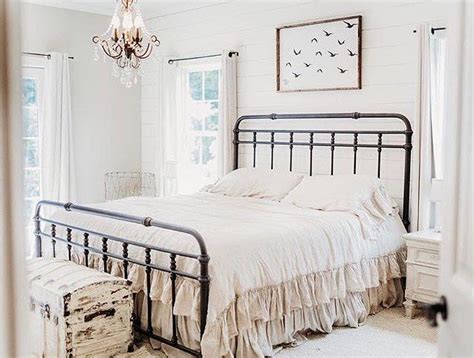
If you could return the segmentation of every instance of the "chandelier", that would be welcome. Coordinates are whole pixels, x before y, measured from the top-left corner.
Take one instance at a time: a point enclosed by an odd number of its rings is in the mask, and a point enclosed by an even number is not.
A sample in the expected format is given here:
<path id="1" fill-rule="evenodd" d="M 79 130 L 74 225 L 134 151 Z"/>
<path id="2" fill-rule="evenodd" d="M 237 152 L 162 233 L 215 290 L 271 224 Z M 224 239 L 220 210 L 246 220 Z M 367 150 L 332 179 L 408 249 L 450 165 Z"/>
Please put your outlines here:
<path id="1" fill-rule="evenodd" d="M 93 37 L 92 42 L 96 44 L 94 60 L 99 60 L 99 51 L 102 50 L 105 62 L 106 55 L 113 60 L 113 68 L 112 72 L 114 76 L 120 78 L 120 80 L 126 87 L 130 87 L 138 82 L 141 61 L 147 58 L 151 55 L 154 46 L 159 46 L 160 42 L 156 36 L 149 33 L 144 23 L 138 4 L 138 0 L 117 0 L 117 4 L 110 24 L 106 32 L 101 35 Z"/>

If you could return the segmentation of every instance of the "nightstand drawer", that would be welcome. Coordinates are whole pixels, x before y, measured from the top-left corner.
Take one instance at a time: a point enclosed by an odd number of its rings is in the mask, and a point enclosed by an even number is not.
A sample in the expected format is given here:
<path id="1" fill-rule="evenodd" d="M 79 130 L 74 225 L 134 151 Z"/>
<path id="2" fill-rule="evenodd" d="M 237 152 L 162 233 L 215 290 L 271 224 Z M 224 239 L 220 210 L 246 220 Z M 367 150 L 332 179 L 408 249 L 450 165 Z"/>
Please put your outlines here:
<path id="1" fill-rule="evenodd" d="M 423 248 L 415 247 L 409 247 L 407 261 L 413 263 L 438 267 L 439 265 L 439 255 L 438 251 L 431 250 Z"/>
<path id="2" fill-rule="evenodd" d="M 428 267 L 409 264 L 408 269 L 409 273 L 408 277 L 411 282 L 406 283 L 416 296 L 416 294 L 426 295 L 434 297 L 438 297 L 438 269 Z"/>

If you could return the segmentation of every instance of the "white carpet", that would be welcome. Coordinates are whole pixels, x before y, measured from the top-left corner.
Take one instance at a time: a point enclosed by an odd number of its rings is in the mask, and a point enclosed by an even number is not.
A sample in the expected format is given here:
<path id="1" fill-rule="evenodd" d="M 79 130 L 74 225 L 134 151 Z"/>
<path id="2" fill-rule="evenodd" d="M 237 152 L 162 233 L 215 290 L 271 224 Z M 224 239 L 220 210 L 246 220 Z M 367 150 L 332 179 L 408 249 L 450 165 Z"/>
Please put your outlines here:
<path id="1" fill-rule="evenodd" d="M 436 344 L 437 333 L 436 329 L 429 327 L 425 319 L 419 316 L 412 320 L 406 318 L 402 308 L 391 308 L 369 317 L 366 325 L 356 328 L 341 327 L 335 328 L 331 334 L 314 334 L 309 341 L 298 347 L 285 349 L 275 357 L 280 358 L 290 358 L 329 357 L 368 357 L 372 356 L 383 357 L 436 357 L 437 353 Z"/>
<path id="2" fill-rule="evenodd" d="M 331 334 L 313 334 L 307 342 L 297 347 L 284 349 L 274 357 L 278 358 L 301 358 L 324 357 L 404 357 L 436 357 L 437 352 L 436 345 L 437 330 L 429 327 L 423 317 L 419 316 L 412 320 L 406 318 L 402 308 L 393 308 L 384 310 L 378 314 L 368 318 L 367 324 L 358 328 L 351 328 L 345 327 L 335 328 Z M 140 348 L 133 353 L 122 356 L 125 357 L 144 358 L 153 357 L 166 358 L 162 352 L 154 351 L 148 345 Z"/>

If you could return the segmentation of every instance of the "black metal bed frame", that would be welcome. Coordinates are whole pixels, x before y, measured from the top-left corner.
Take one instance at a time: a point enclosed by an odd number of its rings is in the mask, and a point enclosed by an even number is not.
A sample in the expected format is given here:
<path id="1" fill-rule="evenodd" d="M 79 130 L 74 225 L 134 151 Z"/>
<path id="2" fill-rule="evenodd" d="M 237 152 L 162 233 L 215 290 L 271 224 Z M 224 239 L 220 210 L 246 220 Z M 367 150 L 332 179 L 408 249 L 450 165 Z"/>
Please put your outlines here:
<path id="1" fill-rule="evenodd" d="M 209 257 L 204 239 L 199 232 L 192 228 L 156 220 L 150 217 L 142 217 L 69 203 L 42 200 L 37 204 L 34 217 L 36 245 L 36 256 L 43 256 L 43 241 L 49 240 L 53 257 L 56 257 L 56 243 L 66 244 L 68 259 L 72 261 L 72 247 L 82 250 L 85 265 L 89 267 L 89 255 L 95 254 L 101 257 L 103 271 L 108 272 L 108 262 L 112 259 L 122 262 L 124 279 L 128 279 L 129 264 L 133 264 L 145 267 L 146 283 L 146 329 L 142 328 L 139 316 L 135 311 L 133 322 L 135 331 L 197 357 L 201 357 L 201 351 L 189 348 L 178 341 L 178 323 L 176 315 L 172 311 L 172 338 L 168 339 L 155 333 L 152 322 L 151 273 L 155 270 L 169 274 L 172 285 L 172 310 L 176 300 L 176 279 L 180 277 L 198 281 L 200 286 L 200 333 L 202 338 L 205 329 L 208 309 L 210 280 L 209 271 Z M 380 178 L 382 152 L 382 148 L 401 149 L 405 150 L 404 185 L 402 218 L 404 225 L 408 228 L 409 222 L 410 168 L 411 161 L 412 135 L 411 125 L 405 116 L 395 113 L 355 113 L 348 113 L 274 114 L 241 116 L 237 121 L 234 128 L 234 170 L 239 167 L 239 144 L 249 144 L 253 145 L 253 167 L 257 162 L 257 145 L 269 145 L 271 149 L 271 169 L 273 169 L 275 146 L 289 146 L 289 170 L 293 171 L 293 146 L 308 146 L 310 155 L 309 174 L 313 175 L 313 147 L 329 147 L 331 151 L 330 175 L 334 174 L 334 152 L 336 147 L 353 147 L 353 174 L 357 172 L 357 148 L 373 148 L 378 150 L 378 161 L 377 174 Z M 41 210 L 44 207 L 62 208 L 67 211 L 83 213 L 150 227 L 154 227 L 186 234 L 194 238 L 199 247 L 200 254 L 184 252 L 142 243 L 117 236 L 109 235 L 55 220 L 43 216 Z M 405 124 L 405 130 L 312 130 L 262 129 L 241 129 L 240 124 L 247 120 L 342 119 L 345 118 L 359 119 L 364 118 L 397 118 Z M 197 261 L 200 267 L 199 275 L 179 270 L 176 261 L 176 257 L 183 257 Z M 152 262 L 152 252 L 168 253 L 170 260 L 169 267 L 161 266 Z M 403 145 L 383 143 L 382 136 L 405 134 L 405 141 Z M 376 135 L 378 141 L 374 144 L 363 144 L 358 141 L 358 135 Z M 129 247 L 135 247 L 143 251 L 145 257 L 144 261 L 129 256 Z M 122 244 L 122 254 L 109 252 L 108 242 L 118 242 Z M 336 142 L 337 134 L 353 134 L 353 143 Z M 314 142 L 314 134 L 329 134 L 329 142 Z M 90 235 L 101 238 L 102 248 L 90 246 Z M 308 142 L 294 141 L 294 134 L 309 134 Z M 275 141 L 275 133 L 285 133 L 289 135 L 289 141 Z M 253 133 L 253 140 L 239 140 L 239 133 Z M 82 242 L 74 241 L 72 237 L 73 230 L 82 234 Z M 56 227 L 66 228 L 66 237 L 57 236 Z M 270 141 L 258 140 L 258 133 L 270 134 Z M 46 232 L 46 225 L 50 225 L 50 231 Z"/>
<path id="2" fill-rule="evenodd" d="M 293 114 L 248 115 L 238 118 L 234 128 L 234 169 L 239 168 L 239 144 L 251 144 L 253 148 L 253 168 L 257 163 L 257 145 L 270 145 L 270 168 L 274 169 L 274 146 L 289 146 L 289 171 L 293 171 L 293 150 L 295 146 L 305 146 L 309 148 L 309 175 L 313 175 L 313 147 L 330 147 L 330 175 L 334 175 L 335 147 L 353 148 L 353 174 L 357 174 L 357 154 L 358 148 L 372 148 L 377 149 L 377 177 L 380 178 L 381 172 L 382 148 L 403 149 L 405 153 L 404 164 L 403 189 L 402 222 L 408 231 L 410 222 L 409 217 L 410 177 L 412 142 L 413 131 L 410 122 L 404 115 L 396 113 L 367 113 L 352 112 L 348 113 L 315 113 Z M 240 123 L 249 120 L 293 120 L 316 119 L 352 119 L 357 120 L 366 118 L 389 119 L 397 119 L 403 122 L 405 130 L 340 130 L 294 129 L 240 129 Z M 383 144 L 383 135 L 405 135 L 405 144 Z M 369 135 L 377 136 L 373 143 L 359 143 L 360 135 Z M 353 135 L 353 142 L 336 142 L 336 135 L 349 135 Z M 314 142 L 314 134 L 327 134 L 329 137 L 327 142 Z M 294 134 L 308 134 L 308 141 L 294 141 Z M 252 140 L 239 140 L 239 133 L 252 133 Z M 288 141 L 275 141 L 275 134 L 283 134 L 288 134 Z M 270 140 L 258 140 L 258 133 L 270 134 Z"/>

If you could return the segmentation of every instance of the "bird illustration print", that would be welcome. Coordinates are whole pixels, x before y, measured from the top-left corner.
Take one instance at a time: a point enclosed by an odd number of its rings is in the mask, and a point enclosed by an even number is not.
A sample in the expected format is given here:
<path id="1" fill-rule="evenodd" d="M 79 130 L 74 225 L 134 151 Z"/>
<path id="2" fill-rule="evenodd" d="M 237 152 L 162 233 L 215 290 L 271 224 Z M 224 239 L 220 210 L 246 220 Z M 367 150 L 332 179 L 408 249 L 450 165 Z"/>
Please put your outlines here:
<path id="1" fill-rule="evenodd" d="M 356 23 L 351 23 L 347 21 L 344 20 L 343 22 L 345 23 L 347 28 L 352 28 L 356 25 L 358 24 Z"/>
<path id="2" fill-rule="evenodd" d="M 354 57 L 352 56 L 357 56 L 357 53 L 352 52 L 349 48 L 348 50 L 349 54 L 349 56 Z"/>
<path id="3" fill-rule="evenodd" d="M 277 74 L 276 78 L 278 91 L 290 92 L 295 91 L 327 90 L 338 90 L 345 89 L 356 90 L 362 88 L 362 76 L 361 65 L 362 53 L 361 42 L 363 17 L 357 15 L 330 19 L 320 19 L 292 25 L 283 25 L 277 28 Z"/>

